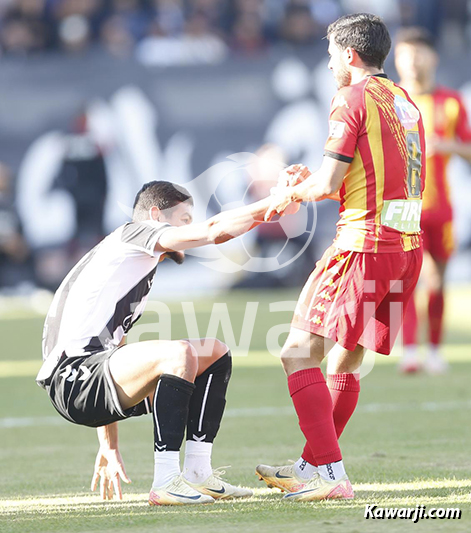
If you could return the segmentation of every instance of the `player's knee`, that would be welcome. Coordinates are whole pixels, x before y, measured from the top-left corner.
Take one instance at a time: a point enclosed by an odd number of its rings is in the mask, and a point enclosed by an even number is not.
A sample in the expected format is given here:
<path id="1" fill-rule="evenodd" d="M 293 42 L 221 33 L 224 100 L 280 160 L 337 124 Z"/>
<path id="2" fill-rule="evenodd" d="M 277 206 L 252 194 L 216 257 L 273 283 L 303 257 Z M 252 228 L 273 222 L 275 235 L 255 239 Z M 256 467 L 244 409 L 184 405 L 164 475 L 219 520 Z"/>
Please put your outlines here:
<path id="1" fill-rule="evenodd" d="M 320 349 L 320 346 L 313 346 L 313 343 L 307 338 L 301 338 L 298 336 L 290 334 L 286 342 L 281 351 L 281 362 L 286 374 L 289 375 L 297 371 L 302 370 L 307 368 L 318 367 L 324 358 L 324 355 Z"/>
<path id="2" fill-rule="evenodd" d="M 434 280 L 433 288 L 433 292 L 438 293 L 443 293 L 444 291 L 444 278 L 441 276 L 439 275 L 438 274 Z"/>
<path id="3" fill-rule="evenodd" d="M 289 375 L 298 369 L 297 362 L 298 364 L 299 359 L 297 356 L 297 348 L 289 345 L 285 345 L 282 350 L 280 355 L 281 363 L 286 374 Z"/>
<path id="4" fill-rule="evenodd" d="M 282 366 L 286 374 L 288 375 L 291 373 L 290 370 L 290 360 L 285 356 L 282 353 L 280 358 Z"/>
<path id="5" fill-rule="evenodd" d="M 309 344 L 305 342 L 298 342 L 296 339 L 289 336 L 284 345 L 281 351 L 281 361 L 283 365 L 288 364 L 294 360 L 305 359 L 309 359 L 311 356 L 311 352 Z"/>
<path id="6" fill-rule="evenodd" d="M 436 293 L 443 292 L 443 280 L 437 275 L 431 275 L 428 280 L 427 287 L 429 293 Z"/>
<path id="7" fill-rule="evenodd" d="M 198 362 L 196 353 L 194 348 L 189 341 L 182 340 L 173 342 L 172 350 L 173 352 L 170 361 L 170 369 L 169 373 L 171 373 L 189 381 L 194 381 L 198 368 Z"/>
<path id="8" fill-rule="evenodd" d="M 219 358 L 223 356 L 229 352 L 230 350 L 228 346 L 223 342 L 218 339 L 214 339 L 213 354 L 215 357 Z"/>

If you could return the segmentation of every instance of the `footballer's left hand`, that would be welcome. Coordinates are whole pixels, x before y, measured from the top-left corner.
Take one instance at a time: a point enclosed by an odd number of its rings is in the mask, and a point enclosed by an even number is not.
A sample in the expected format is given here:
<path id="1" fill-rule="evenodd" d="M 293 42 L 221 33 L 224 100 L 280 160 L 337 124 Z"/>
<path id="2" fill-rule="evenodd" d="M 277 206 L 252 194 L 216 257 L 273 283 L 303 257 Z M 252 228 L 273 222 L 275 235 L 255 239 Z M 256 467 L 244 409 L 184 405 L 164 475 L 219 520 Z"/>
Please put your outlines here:
<path id="1" fill-rule="evenodd" d="M 302 182 L 308 178 L 311 174 L 309 168 L 304 165 L 300 164 L 294 164 L 282 170 L 279 175 L 278 182 L 278 187 L 291 187 L 296 185 Z"/>
<path id="2" fill-rule="evenodd" d="M 96 457 L 94 473 L 91 484 L 92 493 L 96 488 L 100 479 L 100 492 L 102 500 L 112 500 L 115 493 L 119 500 L 122 500 L 121 480 L 127 483 L 131 483 L 130 478 L 126 475 L 124 464 L 120 452 L 116 449 L 104 449 L 100 448 Z"/>

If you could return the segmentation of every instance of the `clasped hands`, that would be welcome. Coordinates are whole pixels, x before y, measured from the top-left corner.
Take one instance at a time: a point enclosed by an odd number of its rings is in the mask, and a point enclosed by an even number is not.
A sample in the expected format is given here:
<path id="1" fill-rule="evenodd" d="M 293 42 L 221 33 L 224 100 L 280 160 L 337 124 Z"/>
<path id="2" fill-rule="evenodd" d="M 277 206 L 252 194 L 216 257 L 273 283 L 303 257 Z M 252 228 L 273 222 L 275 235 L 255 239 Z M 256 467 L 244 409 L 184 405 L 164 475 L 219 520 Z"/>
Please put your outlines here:
<path id="1" fill-rule="evenodd" d="M 307 179 L 311 174 L 307 166 L 296 164 L 283 169 L 280 173 L 278 180 L 277 186 L 271 189 L 271 200 L 270 205 L 265 214 L 264 220 L 269 221 L 277 214 L 281 216 L 285 214 L 292 214 L 298 212 L 300 204 L 294 201 L 293 194 L 293 187 Z"/>

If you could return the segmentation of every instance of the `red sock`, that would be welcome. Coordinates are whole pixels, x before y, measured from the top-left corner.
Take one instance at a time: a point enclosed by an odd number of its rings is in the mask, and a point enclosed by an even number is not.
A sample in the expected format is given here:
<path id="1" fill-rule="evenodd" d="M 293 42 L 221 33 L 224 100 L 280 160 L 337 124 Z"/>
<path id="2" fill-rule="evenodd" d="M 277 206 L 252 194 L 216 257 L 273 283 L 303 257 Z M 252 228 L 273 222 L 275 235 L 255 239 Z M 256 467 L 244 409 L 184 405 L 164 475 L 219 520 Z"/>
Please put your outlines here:
<path id="1" fill-rule="evenodd" d="M 332 400 L 323 375 L 319 368 L 312 368 L 293 373 L 288 378 L 288 385 L 291 397 L 298 416 L 300 427 L 308 443 L 316 464 L 325 464 L 342 460 L 333 418 Z"/>
<path id="2" fill-rule="evenodd" d="M 405 346 L 411 345 L 415 345 L 417 342 L 417 337 L 418 321 L 416 307 L 413 295 L 407 305 L 404 316 L 403 323 L 403 341 Z"/>
<path id="3" fill-rule="evenodd" d="M 306 442 L 303 451 L 301 455 L 302 459 L 306 461 L 308 463 L 317 467 L 318 465 L 317 461 L 311 450 L 309 445 L 307 441 Z"/>
<path id="4" fill-rule="evenodd" d="M 444 295 L 443 291 L 430 293 L 429 298 L 428 312 L 429 324 L 429 337 L 431 345 L 439 345 L 441 341 L 444 309 Z"/>
<path id="5" fill-rule="evenodd" d="M 358 401 L 360 390 L 360 383 L 359 374 L 345 373 L 333 374 L 327 376 L 327 384 L 331 395 L 333 406 L 333 416 L 337 437 L 339 438 L 352 415 L 356 407 Z M 306 443 L 302 455 L 303 459 L 316 466 L 315 458 L 307 442 Z"/>
<path id="6" fill-rule="evenodd" d="M 346 373 L 328 375 L 327 380 L 327 384 L 332 398 L 333 406 L 333 415 L 337 438 L 339 438 L 352 415 L 357 405 L 360 391 L 360 374 Z"/>

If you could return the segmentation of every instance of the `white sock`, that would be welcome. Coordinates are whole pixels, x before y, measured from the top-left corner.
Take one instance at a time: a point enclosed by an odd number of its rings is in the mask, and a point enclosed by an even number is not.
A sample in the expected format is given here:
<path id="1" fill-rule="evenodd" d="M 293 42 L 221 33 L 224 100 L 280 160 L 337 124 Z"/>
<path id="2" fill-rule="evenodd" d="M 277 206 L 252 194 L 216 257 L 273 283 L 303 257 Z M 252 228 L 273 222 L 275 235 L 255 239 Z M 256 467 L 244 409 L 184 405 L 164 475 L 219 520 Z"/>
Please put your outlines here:
<path id="1" fill-rule="evenodd" d="M 303 479 L 311 479 L 318 470 L 316 466 L 311 464 L 305 461 L 301 456 L 294 465 L 294 469 L 297 476 Z"/>
<path id="2" fill-rule="evenodd" d="M 403 358 L 404 359 L 408 361 L 414 361 L 418 359 L 418 352 L 417 345 L 407 345 L 404 347 Z"/>
<path id="3" fill-rule="evenodd" d="M 318 471 L 321 477 L 326 480 L 330 481 L 334 481 L 339 479 L 346 474 L 345 468 L 342 460 L 339 461 L 318 466 Z"/>
<path id="4" fill-rule="evenodd" d="M 213 472 L 211 463 L 212 443 L 191 441 L 192 440 L 186 440 L 185 456 L 183 472 L 184 478 L 193 483 L 200 483 L 205 481 Z"/>
<path id="5" fill-rule="evenodd" d="M 428 352 L 428 356 L 433 359 L 441 359 L 442 357 L 441 351 L 439 345 L 435 345 L 431 344 L 429 346 Z"/>
<path id="6" fill-rule="evenodd" d="M 153 488 L 160 488 L 164 486 L 181 473 L 180 467 L 179 452 L 177 451 L 161 451 L 163 452 L 156 451 L 154 454 L 154 473 Z"/>

